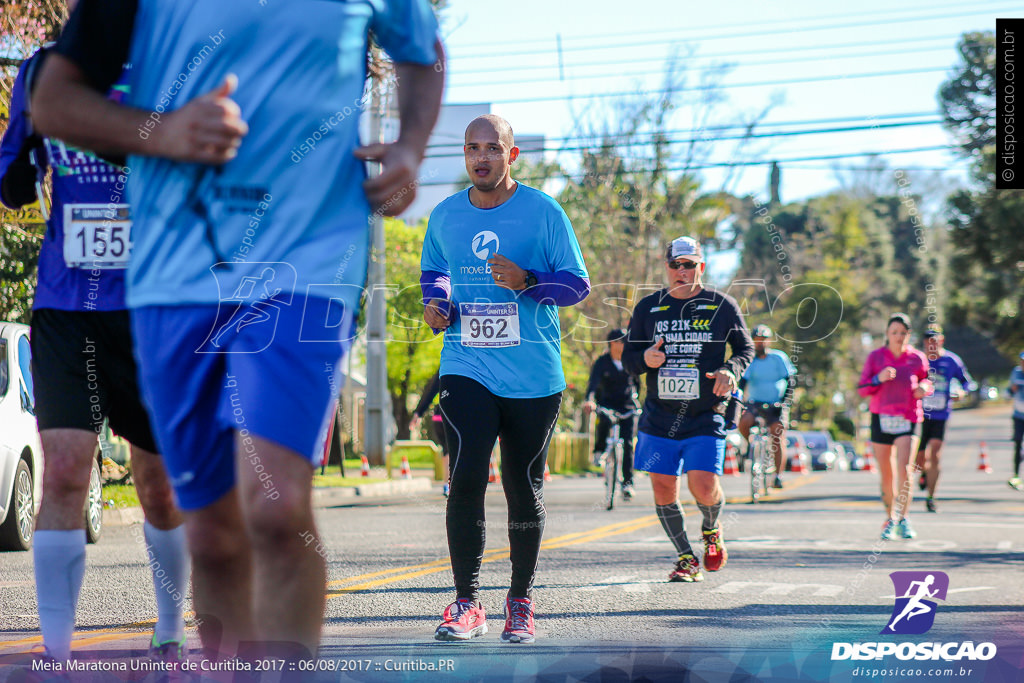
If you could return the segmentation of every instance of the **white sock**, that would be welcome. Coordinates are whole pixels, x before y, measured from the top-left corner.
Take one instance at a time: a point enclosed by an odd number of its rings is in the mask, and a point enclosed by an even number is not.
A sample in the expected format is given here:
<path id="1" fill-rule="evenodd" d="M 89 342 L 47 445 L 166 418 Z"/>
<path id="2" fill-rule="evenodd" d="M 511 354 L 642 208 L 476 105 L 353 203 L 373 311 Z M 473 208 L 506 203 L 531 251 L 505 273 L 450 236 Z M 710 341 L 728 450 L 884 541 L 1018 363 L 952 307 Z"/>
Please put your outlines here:
<path id="1" fill-rule="evenodd" d="M 144 534 L 148 548 L 149 560 L 152 571 L 157 605 L 158 619 L 154 631 L 154 636 L 157 643 L 182 640 L 184 636 L 183 604 L 188 583 L 190 567 L 184 525 L 168 530 L 159 530 L 146 521 L 144 525 Z"/>
<path id="2" fill-rule="evenodd" d="M 60 661 L 69 659 L 77 603 L 85 571 L 85 529 L 71 530 L 37 530 L 34 536 L 33 547 L 34 569 L 39 619 L 45 645 L 53 657 Z"/>

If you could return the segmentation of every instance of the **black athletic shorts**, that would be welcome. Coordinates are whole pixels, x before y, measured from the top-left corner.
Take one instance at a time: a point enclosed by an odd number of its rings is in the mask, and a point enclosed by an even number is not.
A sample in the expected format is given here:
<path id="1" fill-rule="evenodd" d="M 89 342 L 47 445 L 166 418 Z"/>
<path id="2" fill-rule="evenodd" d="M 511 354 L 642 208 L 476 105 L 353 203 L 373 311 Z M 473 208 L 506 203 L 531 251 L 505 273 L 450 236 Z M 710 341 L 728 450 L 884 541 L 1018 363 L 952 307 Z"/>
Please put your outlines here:
<path id="1" fill-rule="evenodd" d="M 931 439 L 936 439 L 943 442 L 947 420 L 937 420 L 924 418 L 922 423 L 921 439 L 919 448 L 923 449 Z"/>
<path id="2" fill-rule="evenodd" d="M 101 432 L 104 417 L 109 418 L 110 427 L 118 435 L 138 447 L 151 452 L 157 451 L 147 413 L 141 401 L 133 352 L 129 311 L 103 311 L 79 312 L 40 308 L 33 312 L 30 335 L 36 415 L 39 430 L 67 428 Z"/>
<path id="3" fill-rule="evenodd" d="M 906 421 L 904 417 L 904 426 L 897 432 L 893 432 L 891 427 L 883 432 L 881 416 L 872 412 L 870 429 L 872 442 L 884 445 L 892 445 L 897 438 L 904 436 L 912 436 L 915 432 L 917 423 Z M 883 416 L 890 419 L 893 416 Z"/>

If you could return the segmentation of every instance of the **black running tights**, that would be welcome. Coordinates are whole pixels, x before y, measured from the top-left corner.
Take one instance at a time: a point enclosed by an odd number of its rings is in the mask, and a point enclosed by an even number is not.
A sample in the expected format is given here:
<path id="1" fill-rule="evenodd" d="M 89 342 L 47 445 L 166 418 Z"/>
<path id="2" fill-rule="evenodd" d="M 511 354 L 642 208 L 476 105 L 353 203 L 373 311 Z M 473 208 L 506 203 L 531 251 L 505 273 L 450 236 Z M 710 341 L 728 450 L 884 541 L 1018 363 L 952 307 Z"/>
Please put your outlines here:
<path id="1" fill-rule="evenodd" d="M 515 399 L 496 396 L 476 380 L 456 375 L 445 375 L 440 378 L 440 405 L 444 415 L 450 452 L 450 490 L 447 504 L 446 525 L 457 598 L 479 600 L 479 576 L 486 540 L 485 503 L 490 455 L 496 439 L 500 437 L 501 479 L 508 507 L 508 534 L 511 551 L 512 575 L 509 593 L 511 597 L 529 597 L 535 575 L 546 515 L 543 499 L 543 475 L 548 445 L 560 407 L 561 393 L 537 398 Z"/>

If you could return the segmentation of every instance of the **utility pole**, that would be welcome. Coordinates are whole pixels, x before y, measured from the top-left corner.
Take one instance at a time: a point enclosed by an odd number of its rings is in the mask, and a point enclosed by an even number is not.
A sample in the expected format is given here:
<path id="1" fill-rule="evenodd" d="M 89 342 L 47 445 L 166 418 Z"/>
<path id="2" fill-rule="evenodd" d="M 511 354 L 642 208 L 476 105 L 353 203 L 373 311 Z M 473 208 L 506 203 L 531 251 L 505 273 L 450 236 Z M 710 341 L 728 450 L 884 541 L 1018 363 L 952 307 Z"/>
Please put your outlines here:
<path id="1" fill-rule="evenodd" d="M 367 285 L 369 294 L 367 312 L 367 377 L 366 412 L 364 443 L 366 456 L 371 465 L 385 466 L 387 389 L 386 340 L 385 238 L 382 214 L 378 211 L 370 216 L 370 257 L 368 265 Z M 383 141 L 383 121 L 387 108 L 386 75 L 378 67 L 371 77 L 370 130 L 370 140 L 375 143 Z M 370 167 L 370 176 L 380 175 L 380 165 L 374 162 Z M 373 60 L 379 66 L 379 49 L 373 48 L 378 58 Z"/>

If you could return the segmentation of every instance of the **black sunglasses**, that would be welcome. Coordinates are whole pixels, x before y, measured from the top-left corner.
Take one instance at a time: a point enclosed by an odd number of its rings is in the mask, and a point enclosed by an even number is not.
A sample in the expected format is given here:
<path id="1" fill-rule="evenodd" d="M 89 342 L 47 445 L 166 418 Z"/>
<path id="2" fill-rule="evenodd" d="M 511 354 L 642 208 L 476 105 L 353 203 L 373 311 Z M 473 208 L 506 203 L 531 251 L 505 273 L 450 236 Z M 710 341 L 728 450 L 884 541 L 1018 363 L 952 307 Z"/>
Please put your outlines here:
<path id="1" fill-rule="evenodd" d="M 696 268 L 698 264 L 695 262 L 687 260 L 681 261 L 668 261 L 667 265 L 669 269 L 676 270 L 681 268 L 685 270 L 691 270 Z"/>

